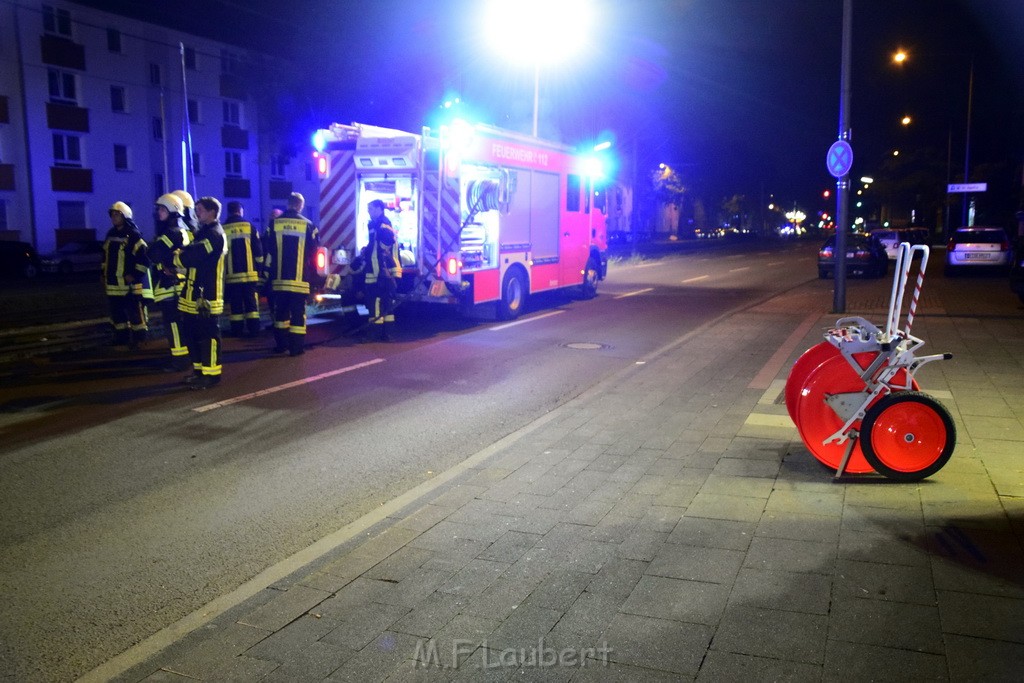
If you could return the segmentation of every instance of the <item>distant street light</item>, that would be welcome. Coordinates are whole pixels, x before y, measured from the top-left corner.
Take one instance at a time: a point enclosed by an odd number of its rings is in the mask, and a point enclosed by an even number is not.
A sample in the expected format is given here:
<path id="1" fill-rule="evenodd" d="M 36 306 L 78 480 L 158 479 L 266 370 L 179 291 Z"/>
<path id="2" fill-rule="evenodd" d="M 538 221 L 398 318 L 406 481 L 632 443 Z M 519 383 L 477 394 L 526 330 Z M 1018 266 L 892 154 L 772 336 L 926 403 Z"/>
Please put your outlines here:
<path id="1" fill-rule="evenodd" d="M 906 115 L 902 117 L 900 122 L 904 126 L 908 126 L 912 121 L 911 117 L 908 115 Z"/>
<path id="2" fill-rule="evenodd" d="M 967 109 L 965 139 L 965 152 L 963 182 L 969 183 L 969 171 L 971 124 L 973 104 L 974 74 L 974 58 L 971 54 L 971 59 L 969 71 L 967 98 Z M 894 63 L 901 65 L 907 61 L 908 55 L 905 50 L 899 49 L 892 56 Z M 968 225 L 968 193 L 964 192 L 963 196 L 962 225 Z M 945 229 L 948 236 L 950 230 L 948 212 L 948 200 L 947 204 L 947 216 Z M 947 166 L 947 185 L 950 181 L 949 171 Z M 908 125 L 909 119 L 903 124 Z M 955 56 L 969 56 L 965 54 Z"/>
<path id="3" fill-rule="evenodd" d="M 503 54 L 510 60 L 531 63 L 534 68 L 534 90 L 532 135 L 538 137 L 540 68 L 544 64 L 550 64 L 566 58 L 580 50 L 588 33 L 590 20 L 590 9 L 588 0 L 521 0 L 515 3 L 508 0 L 491 0 L 487 8 L 485 34 L 489 47 Z"/>

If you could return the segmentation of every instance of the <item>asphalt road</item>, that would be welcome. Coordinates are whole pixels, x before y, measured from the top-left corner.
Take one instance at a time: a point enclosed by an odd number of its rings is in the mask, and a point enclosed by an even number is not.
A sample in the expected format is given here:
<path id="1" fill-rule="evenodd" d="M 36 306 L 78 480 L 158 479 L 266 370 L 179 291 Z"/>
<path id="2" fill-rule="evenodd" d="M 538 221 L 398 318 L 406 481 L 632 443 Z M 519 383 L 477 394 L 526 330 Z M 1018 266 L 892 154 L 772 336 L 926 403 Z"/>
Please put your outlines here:
<path id="1" fill-rule="evenodd" d="M 299 359 L 266 357 L 269 339 L 228 343 L 223 384 L 208 392 L 189 392 L 179 387 L 180 376 L 155 372 L 162 355 L 157 347 L 130 357 L 105 349 L 28 362 L 5 378 L 0 416 L 0 560 L 0 673 L 18 680 L 68 680 L 87 671 L 292 554 L 538 418 L 607 377 L 709 321 L 798 286 L 811 287 L 830 303 L 831 283 L 816 281 L 814 245 L 745 246 L 708 253 L 687 253 L 654 260 L 615 263 L 596 300 L 580 301 L 561 295 L 534 298 L 525 317 L 513 324 L 466 320 L 432 309 L 410 309 L 402 314 L 396 344 L 356 344 L 336 322 L 311 327 L 311 351 Z M 888 281 L 852 281 L 851 295 L 887 301 Z M 994 284 L 954 283 L 966 303 Z"/>

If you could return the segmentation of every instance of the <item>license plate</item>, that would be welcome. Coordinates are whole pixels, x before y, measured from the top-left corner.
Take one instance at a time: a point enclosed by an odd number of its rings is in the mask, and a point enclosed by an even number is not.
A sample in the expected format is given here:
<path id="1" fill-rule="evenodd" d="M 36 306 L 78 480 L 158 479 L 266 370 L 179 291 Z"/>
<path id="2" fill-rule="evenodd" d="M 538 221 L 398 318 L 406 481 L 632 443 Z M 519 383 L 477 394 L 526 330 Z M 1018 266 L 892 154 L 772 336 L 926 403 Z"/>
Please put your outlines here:
<path id="1" fill-rule="evenodd" d="M 856 256 L 857 255 L 853 252 L 847 252 L 846 256 L 848 260 L 849 259 L 854 259 Z"/>
<path id="2" fill-rule="evenodd" d="M 966 260 L 991 260 L 992 255 L 987 253 L 971 252 L 965 254 Z"/>

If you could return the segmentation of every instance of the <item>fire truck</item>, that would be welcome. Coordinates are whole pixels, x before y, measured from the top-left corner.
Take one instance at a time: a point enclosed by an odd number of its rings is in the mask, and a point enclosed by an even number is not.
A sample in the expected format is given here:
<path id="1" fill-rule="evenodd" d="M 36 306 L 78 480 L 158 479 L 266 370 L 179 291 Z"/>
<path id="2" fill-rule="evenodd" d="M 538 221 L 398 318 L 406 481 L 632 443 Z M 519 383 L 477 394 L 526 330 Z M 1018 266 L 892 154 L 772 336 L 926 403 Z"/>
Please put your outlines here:
<path id="1" fill-rule="evenodd" d="M 426 127 L 418 134 L 361 124 L 334 124 L 317 132 L 315 161 L 320 181 L 320 239 L 331 255 L 326 296 L 343 299 L 351 281 L 349 264 L 368 242 L 368 202 L 380 198 L 397 233 L 403 269 L 399 292 L 404 299 L 452 304 L 467 309 L 493 301 L 500 319 L 516 319 L 530 294 L 575 287 L 587 298 L 593 297 L 607 270 L 607 239 L 603 192 L 594 183 L 599 175 L 585 157 L 565 146 L 489 126 L 458 122 L 435 133 Z"/>

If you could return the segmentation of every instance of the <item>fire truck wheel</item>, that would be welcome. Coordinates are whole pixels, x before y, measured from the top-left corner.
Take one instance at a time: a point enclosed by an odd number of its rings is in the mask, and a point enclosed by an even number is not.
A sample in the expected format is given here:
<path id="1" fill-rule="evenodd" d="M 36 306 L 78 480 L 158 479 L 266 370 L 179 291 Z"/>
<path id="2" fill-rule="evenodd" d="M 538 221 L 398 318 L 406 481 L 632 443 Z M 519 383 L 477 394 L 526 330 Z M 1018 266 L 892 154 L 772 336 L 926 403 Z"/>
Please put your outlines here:
<path id="1" fill-rule="evenodd" d="M 583 299 L 591 299 L 596 297 L 600 273 L 600 267 L 598 262 L 592 256 L 587 263 L 583 275 L 583 281 L 581 287 Z"/>
<path id="2" fill-rule="evenodd" d="M 518 317 L 524 308 L 528 293 L 525 278 L 518 268 L 512 268 L 504 275 L 501 291 L 501 298 L 498 304 L 498 317 L 502 320 L 512 320 Z"/>
<path id="3" fill-rule="evenodd" d="M 955 449 L 956 431 L 952 417 L 943 405 L 926 394 L 915 391 L 901 391 L 889 395 L 876 402 L 867 412 L 862 423 L 861 442 L 865 459 L 880 473 L 891 479 L 902 481 L 918 481 L 935 473 L 947 463 Z"/>

